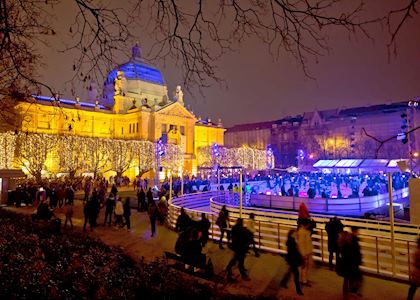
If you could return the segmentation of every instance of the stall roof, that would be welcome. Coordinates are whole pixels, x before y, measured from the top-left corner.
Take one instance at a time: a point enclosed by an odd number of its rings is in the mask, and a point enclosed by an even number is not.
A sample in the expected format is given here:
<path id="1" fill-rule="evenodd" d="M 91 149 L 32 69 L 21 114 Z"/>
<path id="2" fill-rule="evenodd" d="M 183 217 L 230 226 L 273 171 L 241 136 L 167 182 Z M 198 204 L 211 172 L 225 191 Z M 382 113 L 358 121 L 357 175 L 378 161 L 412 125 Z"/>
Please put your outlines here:
<path id="1" fill-rule="evenodd" d="M 362 167 L 370 167 L 368 168 L 375 167 L 386 167 L 388 164 L 389 160 L 385 159 L 365 159 L 361 165 L 359 166 Z"/>
<path id="2" fill-rule="evenodd" d="M 347 167 L 345 168 L 357 167 L 361 164 L 363 160 L 361 159 L 342 159 L 334 166 L 337 167 Z"/>
<path id="3" fill-rule="evenodd" d="M 390 160 L 386 159 L 343 159 L 339 160 L 320 160 L 315 163 L 312 167 L 321 168 L 380 168 L 393 167 L 397 167 L 397 162 L 401 160 L 399 159 Z"/>
<path id="4" fill-rule="evenodd" d="M 333 167 L 340 161 L 338 160 L 320 160 L 316 162 L 313 166 L 314 167 L 322 167 L 326 168 Z"/>

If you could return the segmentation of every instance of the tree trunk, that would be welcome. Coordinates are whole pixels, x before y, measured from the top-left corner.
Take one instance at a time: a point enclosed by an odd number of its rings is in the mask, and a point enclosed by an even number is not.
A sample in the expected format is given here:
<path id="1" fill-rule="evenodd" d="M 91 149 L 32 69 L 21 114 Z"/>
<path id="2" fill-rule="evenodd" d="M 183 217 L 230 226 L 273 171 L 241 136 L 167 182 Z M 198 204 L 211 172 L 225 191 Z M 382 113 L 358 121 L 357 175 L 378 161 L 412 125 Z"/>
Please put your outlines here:
<path id="1" fill-rule="evenodd" d="M 37 171 L 32 174 L 35 178 L 36 183 L 39 184 L 43 181 L 42 180 L 41 171 Z"/>

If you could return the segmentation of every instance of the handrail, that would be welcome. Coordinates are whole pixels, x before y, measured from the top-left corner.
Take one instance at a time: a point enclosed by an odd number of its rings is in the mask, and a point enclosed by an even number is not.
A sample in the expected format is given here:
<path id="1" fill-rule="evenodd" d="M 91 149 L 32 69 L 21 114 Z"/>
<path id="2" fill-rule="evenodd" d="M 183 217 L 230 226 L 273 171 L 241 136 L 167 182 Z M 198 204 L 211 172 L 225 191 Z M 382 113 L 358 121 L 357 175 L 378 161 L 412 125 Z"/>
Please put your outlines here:
<path id="1" fill-rule="evenodd" d="M 258 211 L 254 208 L 247 207 L 243 209 L 243 215 L 247 216 L 251 212 L 256 213 L 256 236 L 257 234 L 256 243 L 259 248 L 270 252 L 279 253 L 286 253 L 286 248 L 285 244 L 287 236 L 287 232 L 291 229 L 296 227 L 296 223 L 297 216 L 294 214 L 284 214 L 289 218 L 279 218 L 279 213 L 277 212 L 277 220 L 272 212 L 263 211 L 270 216 L 263 216 L 262 211 Z M 217 202 L 217 199 L 222 197 L 228 192 L 214 191 L 209 192 L 192 194 L 177 198 L 173 198 L 169 204 L 169 214 L 168 223 L 173 229 L 182 206 L 193 219 L 199 219 L 203 211 L 192 208 L 188 208 L 189 204 L 210 202 L 211 212 L 205 212 L 211 223 L 209 231 L 210 238 L 217 240 L 221 237 L 219 228 L 216 224 L 217 215 L 218 211 L 222 205 L 226 205 L 230 213 L 230 220 L 231 226 L 239 215 L 239 211 L 237 207 L 228 204 Z M 364 230 L 359 236 L 363 259 L 361 268 L 367 272 L 378 274 L 389 277 L 393 277 L 392 272 L 391 245 L 389 236 L 380 235 Z M 409 235 L 404 228 L 397 228 L 403 233 L 395 238 L 395 244 L 397 256 L 396 272 L 395 277 L 406 280 L 409 278 L 410 264 L 410 254 L 414 252 L 416 245 L 414 237 Z M 328 261 L 328 253 L 327 244 L 328 238 L 324 228 L 317 226 L 312 237 L 314 248 L 313 259 L 321 261 Z M 342 222 L 347 225 L 349 222 L 354 223 L 358 223 L 359 227 L 372 226 L 366 230 L 372 230 L 374 225 L 378 226 L 377 230 L 382 233 L 387 234 L 386 222 L 376 223 L 368 223 L 364 220 L 348 218 Z M 415 226 L 416 233 L 419 234 L 419 229 Z M 317 221 L 321 221 L 322 219 L 316 217 Z M 182 204 L 188 204 L 186 208 Z M 318 225 L 324 223 L 319 222 Z"/>

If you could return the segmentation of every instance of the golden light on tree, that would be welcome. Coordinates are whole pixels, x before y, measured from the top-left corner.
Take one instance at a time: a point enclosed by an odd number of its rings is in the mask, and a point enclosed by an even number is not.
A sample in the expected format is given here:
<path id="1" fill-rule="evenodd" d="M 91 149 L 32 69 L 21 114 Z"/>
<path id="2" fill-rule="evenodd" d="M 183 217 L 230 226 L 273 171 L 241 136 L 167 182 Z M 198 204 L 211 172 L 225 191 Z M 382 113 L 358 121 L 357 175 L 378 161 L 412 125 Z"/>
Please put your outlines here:
<path id="1" fill-rule="evenodd" d="M 145 173 L 151 170 L 156 168 L 155 147 L 153 143 L 149 141 L 134 141 L 135 146 L 134 147 L 136 161 L 136 165 L 138 168 L 138 174 L 135 175 L 141 176 Z"/>
<path id="2" fill-rule="evenodd" d="M 94 138 L 85 138 L 86 147 L 86 151 L 83 153 L 87 171 L 92 172 L 95 178 L 103 171 L 105 167 L 108 163 L 108 148 L 109 146 L 108 139 Z"/>
<path id="3" fill-rule="evenodd" d="M 42 134 L 31 134 L 19 133 L 17 137 L 16 148 L 17 146 L 17 153 L 16 158 L 19 164 L 27 170 L 37 181 L 41 181 L 42 171 L 48 171 L 48 167 L 46 163 L 48 158 L 52 155 L 58 144 L 58 136 L 54 135 Z"/>
<path id="4" fill-rule="evenodd" d="M 134 159 L 135 155 L 135 145 L 134 141 L 128 140 L 114 140 L 108 139 L 106 141 L 107 147 L 106 145 L 108 155 L 108 159 L 110 166 L 111 170 L 116 172 L 116 176 L 119 177 L 130 168 L 130 166 Z"/>
<path id="5" fill-rule="evenodd" d="M 15 151 L 16 143 L 16 135 L 11 132 L 8 132 L 0 134 L 0 169 L 10 169 L 13 167 L 13 163 Z"/>
<path id="6" fill-rule="evenodd" d="M 161 159 L 161 166 L 166 169 L 171 171 L 173 173 L 178 173 L 182 172 L 182 170 L 184 162 L 184 154 L 180 145 L 168 144 L 165 147 L 165 153 L 163 157 Z"/>
<path id="7" fill-rule="evenodd" d="M 211 147 L 203 147 L 199 148 L 198 153 L 198 163 L 200 167 L 211 167 L 214 163 L 219 165 L 228 167 L 237 166 L 242 166 L 246 169 L 253 170 L 263 170 L 267 168 L 267 151 L 263 150 L 260 150 L 244 146 L 237 148 L 233 148 L 219 147 L 218 153 L 220 154 L 216 157 L 213 156 Z"/>
<path id="8" fill-rule="evenodd" d="M 86 151 L 86 138 L 70 135 L 68 136 L 60 136 L 59 143 L 59 149 L 58 154 L 59 166 L 61 173 L 68 173 L 70 178 L 73 179 L 78 171 L 81 171 L 84 165 L 83 155 Z"/>

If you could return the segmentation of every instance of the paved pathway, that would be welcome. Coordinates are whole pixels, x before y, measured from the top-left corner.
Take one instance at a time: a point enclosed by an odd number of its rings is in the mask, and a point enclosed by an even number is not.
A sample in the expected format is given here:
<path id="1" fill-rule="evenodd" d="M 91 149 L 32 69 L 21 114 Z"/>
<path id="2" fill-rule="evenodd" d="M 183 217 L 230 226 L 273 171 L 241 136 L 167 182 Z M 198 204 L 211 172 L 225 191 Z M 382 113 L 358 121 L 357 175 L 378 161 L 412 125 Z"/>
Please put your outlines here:
<path id="1" fill-rule="evenodd" d="M 341 293 L 342 279 L 325 267 L 313 266 L 308 277 L 312 282 L 312 288 L 303 288 L 304 296 L 297 296 L 294 290 L 292 279 L 288 289 L 280 289 L 278 284 L 287 267 L 285 261 L 281 256 L 268 253 L 263 253 L 258 259 L 252 255 L 247 256 L 245 264 L 251 278 L 248 282 L 240 280 L 236 283 L 220 287 L 232 293 L 241 294 L 274 296 L 280 299 L 342 299 Z M 132 230 L 119 229 L 100 226 L 92 232 L 87 234 L 100 238 L 109 245 L 119 246 L 136 259 L 143 257 L 147 260 L 152 260 L 158 257 L 162 257 L 163 251 L 172 251 L 178 234 L 161 225 L 157 227 L 157 236 L 151 238 L 150 227 L 146 213 L 139 213 L 133 210 L 131 219 L 132 223 Z M 357 299 L 401 300 L 406 299 L 408 288 L 407 284 L 372 277 L 364 276 L 363 297 Z M 233 254 L 229 249 L 220 250 L 215 243 L 210 242 L 204 250 L 212 259 L 216 273 L 221 273 Z M 82 204 L 76 200 L 74 222 L 75 230 L 80 230 L 83 224 L 82 215 Z M 29 213 L 34 209 L 30 208 L 10 208 L 11 210 Z M 103 222 L 104 212 L 101 211 L 98 224 Z M 420 300 L 420 291 L 415 299 Z"/>

